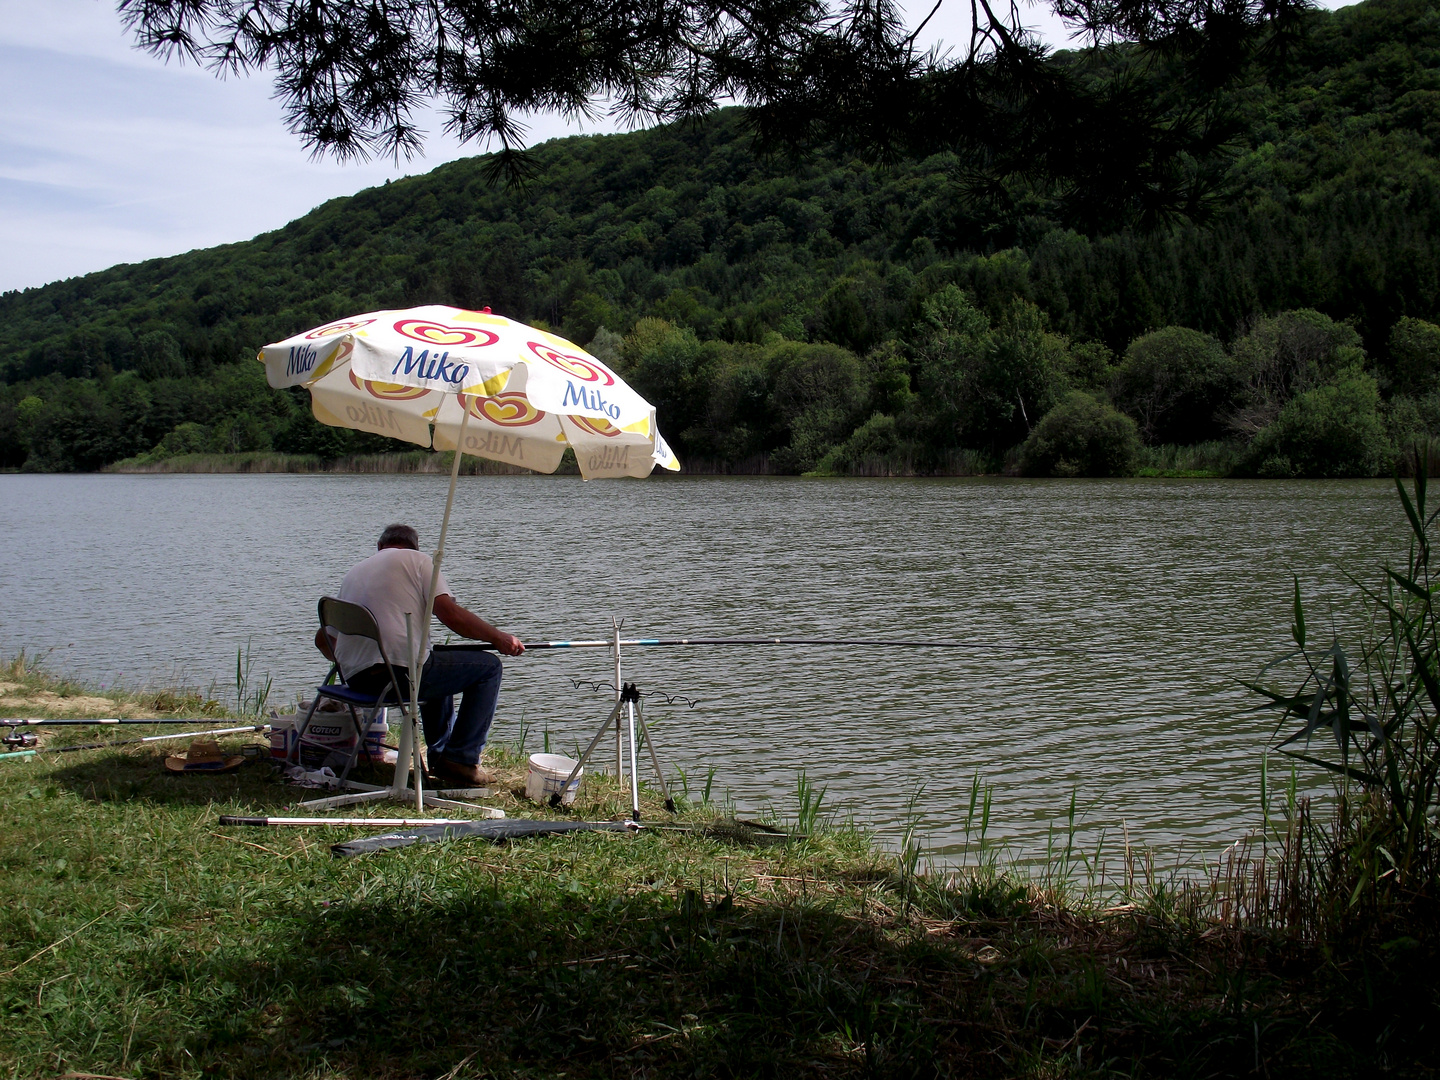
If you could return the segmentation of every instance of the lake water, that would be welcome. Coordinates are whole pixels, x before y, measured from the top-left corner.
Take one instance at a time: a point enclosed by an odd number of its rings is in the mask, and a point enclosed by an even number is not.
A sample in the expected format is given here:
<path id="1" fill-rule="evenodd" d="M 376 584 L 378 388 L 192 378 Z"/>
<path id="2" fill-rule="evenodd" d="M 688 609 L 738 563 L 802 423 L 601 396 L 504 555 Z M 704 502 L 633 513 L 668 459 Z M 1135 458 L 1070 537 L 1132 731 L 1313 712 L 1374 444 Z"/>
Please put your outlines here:
<path id="1" fill-rule="evenodd" d="M 923 780 L 922 831 L 939 856 L 954 851 L 973 773 L 997 785 L 992 834 L 1034 853 L 1076 789 L 1087 837 L 1128 835 L 1175 853 L 1215 851 L 1254 824 L 1266 724 L 1238 683 L 1287 646 L 1293 572 L 1301 573 L 1312 627 L 1355 624 L 1346 570 L 1371 581 L 1380 563 L 1400 555 L 1403 520 L 1388 482 L 836 480 L 656 476 L 644 482 L 584 483 L 574 477 L 462 477 L 454 508 L 445 572 L 460 601 L 526 640 L 608 637 L 611 616 L 624 619 L 624 636 L 755 636 L 956 640 L 984 647 L 964 650 L 817 648 L 646 649 L 627 653 L 625 675 L 644 689 L 696 698 L 698 707 L 647 705 L 665 763 L 701 777 L 714 766 L 716 794 L 729 790 L 739 807 L 792 811 L 798 769 L 829 790 L 825 803 L 896 836 L 912 786 Z M 316 606 L 392 519 L 416 523 L 426 549 L 436 541 L 446 476 L 44 476 L 0 475 L 0 654 L 47 654 L 49 667 L 97 683 L 216 683 L 230 694 L 237 648 L 250 647 L 255 672 L 274 675 L 274 701 L 292 700 L 326 670 L 311 644 Z M 538 652 L 509 662 L 494 739 L 514 742 L 523 719 L 533 751 L 548 726 L 553 749 L 568 750 L 594 731 L 611 700 L 570 680 L 614 678 L 608 651 Z"/>

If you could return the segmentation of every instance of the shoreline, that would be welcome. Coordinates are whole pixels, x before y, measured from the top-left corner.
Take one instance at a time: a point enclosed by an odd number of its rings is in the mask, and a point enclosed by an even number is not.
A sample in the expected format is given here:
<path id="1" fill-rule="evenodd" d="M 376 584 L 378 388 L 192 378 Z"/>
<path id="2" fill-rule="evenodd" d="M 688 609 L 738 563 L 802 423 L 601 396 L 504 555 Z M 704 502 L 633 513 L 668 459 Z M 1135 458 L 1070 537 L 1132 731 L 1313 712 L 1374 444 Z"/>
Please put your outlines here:
<path id="1" fill-rule="evenodd" d="M 127 459 L 84 474 L 26 472 L 14 469 L 0 470 L 0 474 L 29 475 L 103 475 L 307 474 L 360 475 L 449 474 L 452 452 L 431 452 L 419 450 L 326 459 L 313 455 L 285 454 L 263 451 L 228 454 L 184 454 L 155 460 Z M 798 476 L 829 479 L 892 479 L 1021 478 L 1009 471 L 979 472 L 965 469 L 922 471 L 890 468 L 879 464 L 842 473 L 814 472 L 800 474 L 772 472 L 767 460 L 759 459 L 734 466 L 702 462 L 682 468 L 678 476 Z M 525 468 L 466 455 L 459 472 L 466 476 L 541 475 Z M 1133 476 L 1108 479 L 1230 479 L 1219 471 L 1143 466 Z M 553 475 L 579 476 L 573 457 L 568 453 Z"/>

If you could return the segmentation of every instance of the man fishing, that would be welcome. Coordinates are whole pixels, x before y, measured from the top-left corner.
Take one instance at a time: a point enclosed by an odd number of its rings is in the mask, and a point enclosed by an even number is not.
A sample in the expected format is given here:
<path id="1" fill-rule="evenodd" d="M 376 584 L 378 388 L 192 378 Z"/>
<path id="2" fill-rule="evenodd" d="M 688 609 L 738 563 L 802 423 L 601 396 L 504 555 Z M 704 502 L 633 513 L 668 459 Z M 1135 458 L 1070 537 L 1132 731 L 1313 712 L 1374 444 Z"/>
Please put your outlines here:
<path id="1" fill-rule="evenodd" d="M 479 766 L 500 691 L 503 665 L 495 654 L 476 650 L 430 651 L 422 660 L 419 694 L 421 719 L 428 750 L 427 770 L 440 782 L 460 787 L 489 786 L 494 777 Z M 433 566 L 432 557 L 419 551 L 417 530 L 403 523 L 386 526 L 377 542 L 377 552 L 351 568 L 342 581 L 338 599 L 367 607 L 375 617 L 386 656 L 395 667 L 402 695 L 408 693 L 406 612 L 423 614 Z M 378 694 L 389 687 L 389 678 L 378 647 L 368 638 L 342 634 L 327 626 L 316 634 L 316 646 L 338 665 L 347 685 L 363 693 Z M 436 584 L 433 614 L 455 634 L 489 643 L 506 656 L 519 656 L 526 650 L 520 639 L 499 629 L 457 603 L 442 574 Z M 458 693 L 463 695 L 457 715 L 452 696 Z"/>

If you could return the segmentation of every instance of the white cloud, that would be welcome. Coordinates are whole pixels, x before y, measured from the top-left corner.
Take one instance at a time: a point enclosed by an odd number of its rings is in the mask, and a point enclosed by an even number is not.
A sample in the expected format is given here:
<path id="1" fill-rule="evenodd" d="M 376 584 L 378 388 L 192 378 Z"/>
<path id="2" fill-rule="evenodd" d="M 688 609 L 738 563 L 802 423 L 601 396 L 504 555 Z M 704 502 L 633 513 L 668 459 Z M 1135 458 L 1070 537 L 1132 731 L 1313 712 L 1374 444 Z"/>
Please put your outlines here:
<path id="1" fill-rule="evenodd" d="M 28 287 L 114 265 L 243 239 L 281 226 L 327 200 L 481 151 L 443 135 L 439 116 L 428 116 L 425 156 L 397 165 L 389 161 L 348 164 L 313 158 L 286 128 L 266 76 L 221 80 L 191 65 L 167 64 L 130 48 L 115 11 L 101 0 L 0 0 L 0 290 Z M 605 122 L 571 125 L 556 117 L 541 117 L 530 127 L 533 142 L 581 130 L 614 130 Z"/>

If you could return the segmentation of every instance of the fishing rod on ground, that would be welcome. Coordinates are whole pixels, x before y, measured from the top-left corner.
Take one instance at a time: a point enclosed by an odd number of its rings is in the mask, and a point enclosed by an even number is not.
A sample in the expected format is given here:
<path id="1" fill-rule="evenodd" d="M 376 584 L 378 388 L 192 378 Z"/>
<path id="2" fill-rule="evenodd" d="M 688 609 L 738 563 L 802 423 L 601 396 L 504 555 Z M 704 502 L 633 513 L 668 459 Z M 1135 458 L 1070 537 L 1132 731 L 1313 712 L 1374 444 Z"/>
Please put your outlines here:
<path id="1" fill-rule="evenodd" d="M 176 733 L 170 733 L 137 738 L 103 742 L 77 744 L 58 747 L 47 747 L 0 753 L 0 758 L 32 757 L 40 753 L 59 753 L 126 746 L 168 740 L 243 733 L 265 733 L 271 730 L 269 724 L 257 724 L 215 730 L 211 729 Z"/>
<path id="2" fill-rule="evenodd" d="M 54 719 L 48 718 L 0 718 L 0 726 L 18 727 L 23 726 L 81 726 L 104 725 L 171 725 L 222 724 L 231 722 L 231 718 L 158 718 L 154 719 L 134 718 Z"/>

